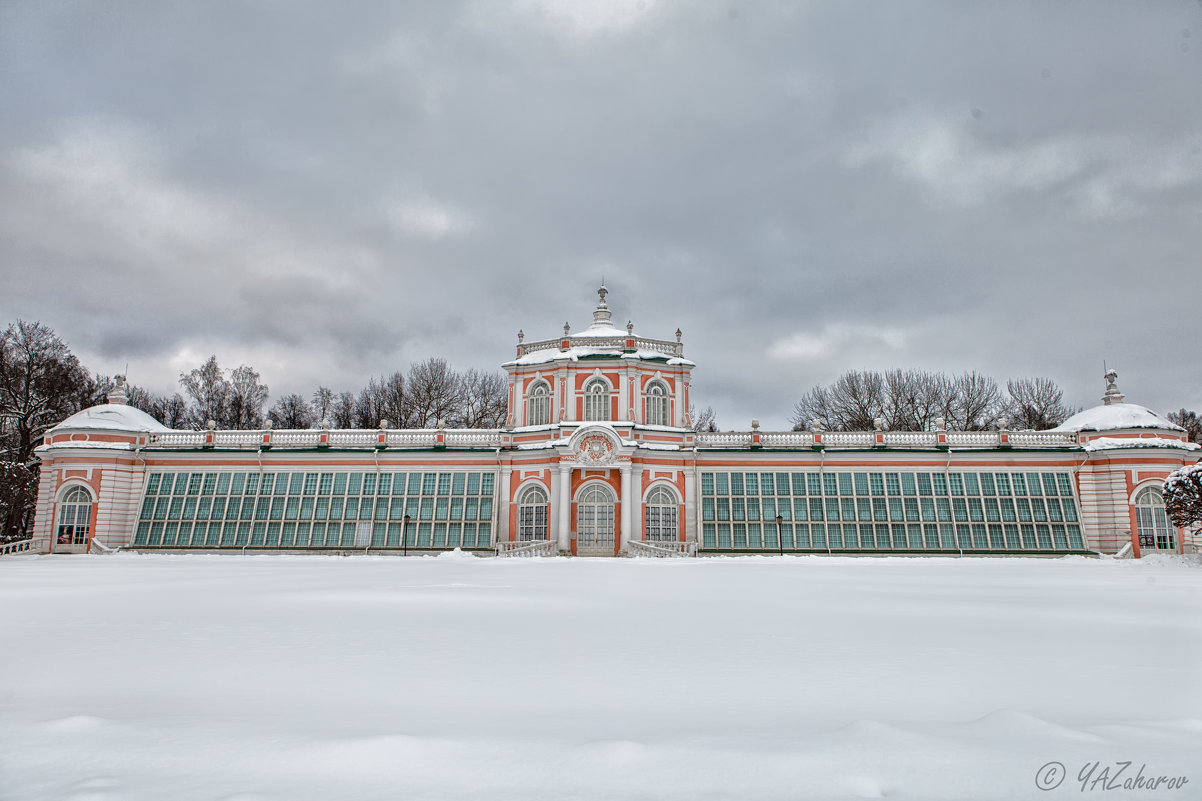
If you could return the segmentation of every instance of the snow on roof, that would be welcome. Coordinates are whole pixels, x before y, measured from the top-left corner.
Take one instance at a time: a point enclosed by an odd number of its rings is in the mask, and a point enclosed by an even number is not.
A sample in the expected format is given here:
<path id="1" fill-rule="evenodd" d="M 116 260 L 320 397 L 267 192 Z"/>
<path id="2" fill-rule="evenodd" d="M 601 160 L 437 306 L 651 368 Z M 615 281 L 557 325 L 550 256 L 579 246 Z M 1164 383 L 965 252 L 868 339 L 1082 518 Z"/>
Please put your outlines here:
<path id="1" fill-rule="evenodd" d="M 661 352 L 641 349 L 628 352 L 617 349 L 576 346 L 563 350 L 549 348 L 530 352 L 514 360 L 503 363 L 503 367 L 542 364 L 559 360 L 575 361 L 588 356 L 607 356 L 624 359 L 665 361 L 669 365 L 682 365 L 696 367 L 694 362 L 678 357 L 671 357 Z"/>
<path id="2" fill-rule="evenodd" d="M 1136 404 L 1122 403 L 1112 403 L 1092 407 L 1072 416 L 1051 431 L 1057 432 L 1104 431 L 1112 430 L 1148 428 L 1184 432 L 1182 428 L 1161 417 L 1145 407 Z"/>
<path id="3" fill-rule="evenodd" d="M 622 337 L 628 337 L 628 332 L 617 328 L 610 324 L 600 325 L 594 324 L 582 331 L 570 333 L 570 338 L 586 338 L 595 337 L 599 338 Z"/>
<path id="4" fill-rule="evenodd" d="M 1130 448 L 1145 448 L 1149 447 L 1168 448 L 1175 448 L 1187 450 L 1198 450 L 1202 447 L 1196 443 L 1160 437 L 1132 438 L 1099 437 L 1092 440 L 1083 446 L 1083 450 L 1090 451 Z"/>
<path id="5" fill-rule="evenodd" d="M 146 413 L 128 405 L 107 403 L 85 409 L 70 416 L 52 429 L 95 429 L 129 431 L 144 431 L 163 432 L 171 430 Z"/>

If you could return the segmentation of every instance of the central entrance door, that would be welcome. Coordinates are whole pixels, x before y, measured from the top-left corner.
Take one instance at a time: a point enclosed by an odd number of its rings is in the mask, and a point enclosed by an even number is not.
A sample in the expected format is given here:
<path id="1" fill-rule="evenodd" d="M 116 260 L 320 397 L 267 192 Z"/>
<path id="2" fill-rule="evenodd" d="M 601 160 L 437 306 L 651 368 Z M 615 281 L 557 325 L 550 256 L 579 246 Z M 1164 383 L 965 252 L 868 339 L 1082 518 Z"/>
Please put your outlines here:
<path id="1" fill-rule="evenodd" d="M 578 556 L 611 556 L 615 555 L 614 495 L 607 486 L 600 484 L 591 484 L 583 490 L 577 501 L 577 548 L 576 552 Z"/>

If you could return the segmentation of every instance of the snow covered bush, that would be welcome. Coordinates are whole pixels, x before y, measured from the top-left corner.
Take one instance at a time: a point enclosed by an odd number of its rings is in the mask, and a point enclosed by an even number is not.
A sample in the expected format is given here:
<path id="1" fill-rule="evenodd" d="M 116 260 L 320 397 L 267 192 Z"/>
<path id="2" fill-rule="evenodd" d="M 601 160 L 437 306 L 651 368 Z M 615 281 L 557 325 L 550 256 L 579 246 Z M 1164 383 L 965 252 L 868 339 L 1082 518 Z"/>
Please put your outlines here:
<path id="1" fill-rule="evenodd" d="M 1167 513 L 1174 526 L 1183 528 L 1202 524 L 1202 462 L 1184 467 L 1170 474 L 1165 482 L 1163 492 Z"/>

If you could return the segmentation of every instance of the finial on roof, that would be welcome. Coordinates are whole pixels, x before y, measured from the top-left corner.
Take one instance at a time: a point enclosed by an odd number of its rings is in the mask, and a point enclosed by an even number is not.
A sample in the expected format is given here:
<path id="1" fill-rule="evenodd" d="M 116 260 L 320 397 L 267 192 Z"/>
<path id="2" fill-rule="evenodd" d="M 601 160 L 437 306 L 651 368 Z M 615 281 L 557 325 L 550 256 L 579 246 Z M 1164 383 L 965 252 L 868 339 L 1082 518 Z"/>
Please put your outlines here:
<path id="1" fill-rule="evenodd" d="M 517 335 L 518 340 L 519 344 L 523 342 L 524 340 L 524 330 L 520 329 Z"/>
<path id="2" fill-rule="evenodd" d="M 1117 403 L 1123 403 L 1125 397 L 1119 390 L 1116 384 L 1116 380 L 1118 375 L 1115 370 L 1109 368 L 1104 375 L 1107 385 L 1102 401 L 1104 405 L 1109 405 Z"/>
<path id="3" fill-rule="evenodd" d="M 678 327 L 675 332 L 676 342 L 681 344 L 682 332 Z"/>
<path id="4" fill-rule="evenodd" d="M 628 335 L 633 335 L 633 325 L 632 321 L 627 321 L 626 327 Z"/>
<path id="5" fill-rule="evenodd" d="M 564 335 L 567 336 L 570 334 L 570 326 L 569 322 L 565 322 L 563 327 Z"/>
<path id="6" fill-rule="evenodd" d="M 608 291 L 603 282 L 598 290 L 598 294 L 600 299 L 598 305 L 593 313 L 594 320 L 590 328 L 612 328 L 611 313 L 606 302 L 606 298 Z"/>
<path id="7" fill-rule="evenodd" d="M 107 403 L 118 405 L 126 405 L 128 400 L 125 388 L 125 377 L 122 375 L 118 375 L 114 376 L 114 388 L 107 393 L 106 397 Z"/>

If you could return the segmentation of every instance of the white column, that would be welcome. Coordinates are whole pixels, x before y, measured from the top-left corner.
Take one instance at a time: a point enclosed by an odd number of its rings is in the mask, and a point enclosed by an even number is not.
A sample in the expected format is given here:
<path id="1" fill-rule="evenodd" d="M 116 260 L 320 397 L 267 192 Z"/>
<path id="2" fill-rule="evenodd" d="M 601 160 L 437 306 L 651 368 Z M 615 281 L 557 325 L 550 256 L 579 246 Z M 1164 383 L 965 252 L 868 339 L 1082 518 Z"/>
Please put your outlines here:
<path id="1" fill-rule="evenodd" d="M 675 379 L 675 412 L 673 415 L 673 425 L 677 427 L 683 427 L 685 415 L 688 411 L 685 398 L 685 373 L 683 369 L 677 375 Z"/>
<path id="2" fill-rule="evenodd" d="M 686 541 L 698 542 L 697 515 L 697 494 L 695 465 L 684 470 L 684 505 Z"/>
<path id="3" fill-rule="evenodd" d="M 558 544 L 559 549 L 565 551 L 570 549 L 571 466 L 567 464 L 560 464 L 558 474 Z"/>
<path id="4" fill-rule="evenodd" d="M 493 531 L 493 544 L 495 548 L 496 543 L 509 540 L 509 513 L 511 490 L 511 470 L 506 466 L 498 466 L 499 477 L 497 483 L 499 490 L 497 501 L 498 512 Z"/>
<path id="5" fill-rule="evenodd" d="M 629 388 L 629 381 L 626 369 L 622 369 L 619 373 L 618 396 L 617 417 L 617 421 L 626 422 L 628 417 L 627 412 L 629 408 L 628 398 Z"/>
<path id="6" fill-rule="evenodd" d="M 561 368 L 559 372 L 559 376 L 562 381 L 563 391 L 563 396 L 562 401 L 564 414 L 563 421 L 575 421 L 575 398 L 574 375 L 565 368 Z"/>
<path id="7" fill-rule="evenodd" d="M 631 512 L 634 504 L 632 494 L 632 467 L 630 463 L 625 463 L 620 466 L 621 478 L 621 515 L 620 550 L 626 553 L 631 536 Z"/>

